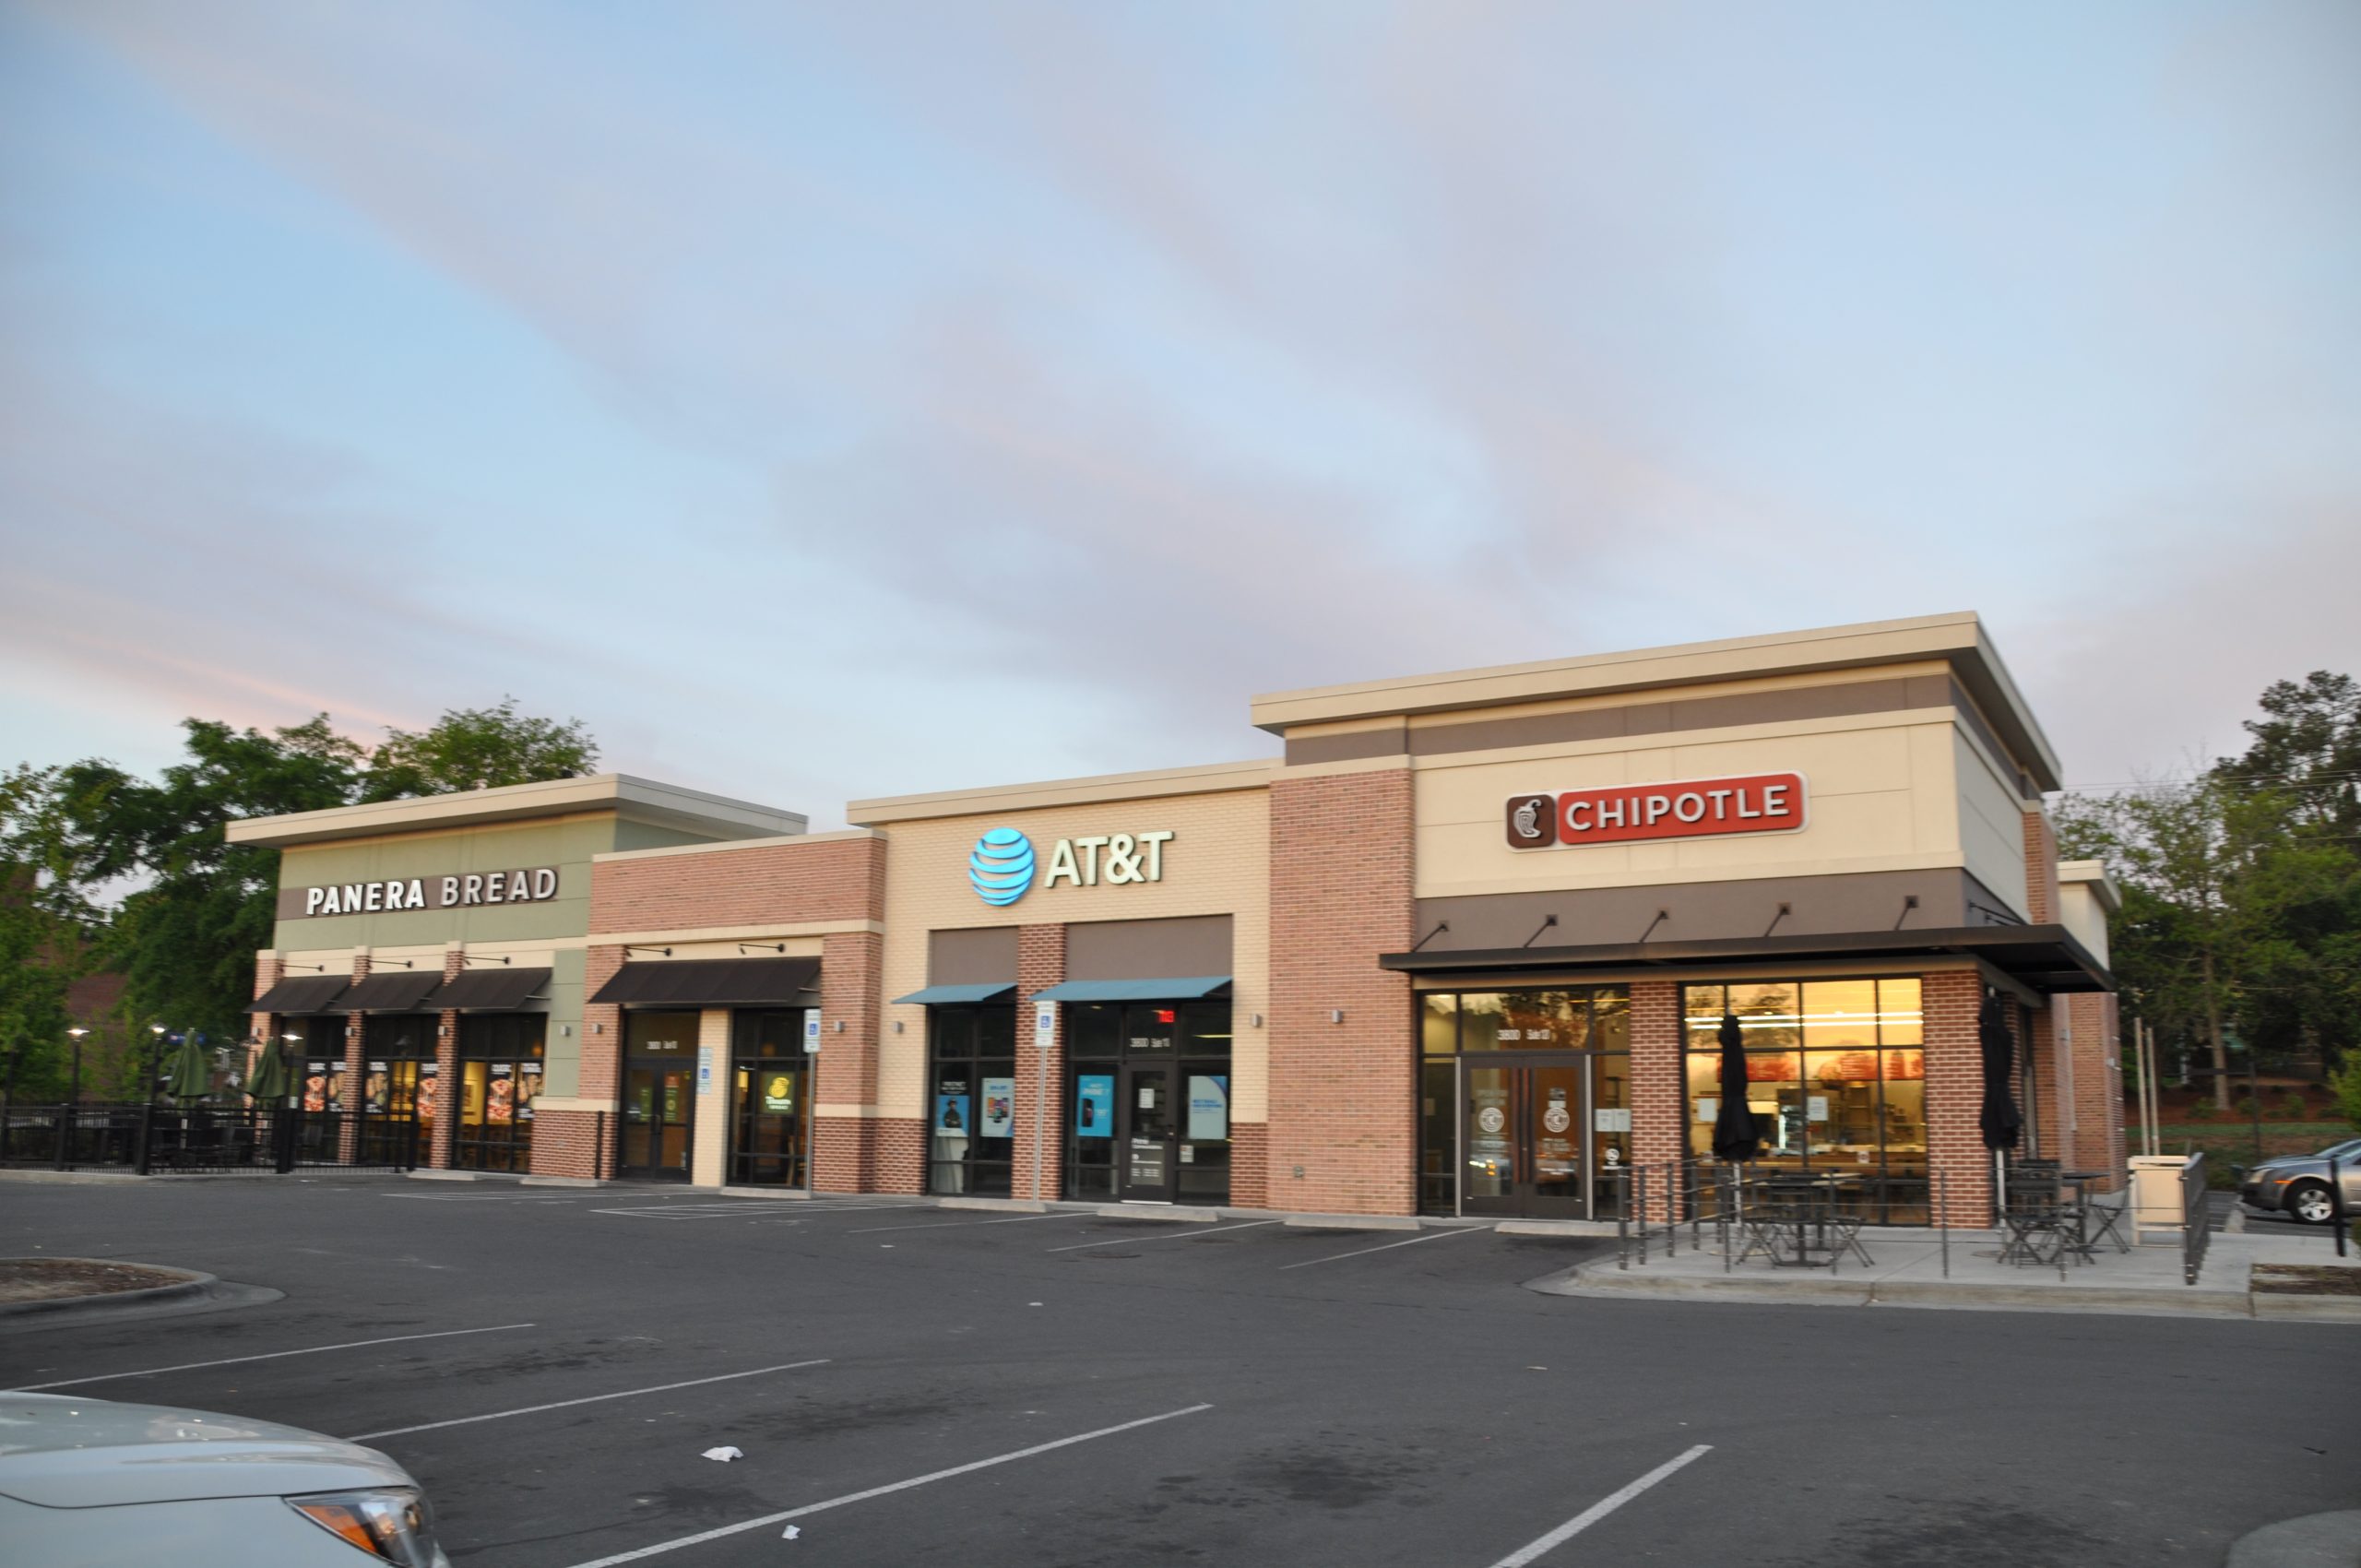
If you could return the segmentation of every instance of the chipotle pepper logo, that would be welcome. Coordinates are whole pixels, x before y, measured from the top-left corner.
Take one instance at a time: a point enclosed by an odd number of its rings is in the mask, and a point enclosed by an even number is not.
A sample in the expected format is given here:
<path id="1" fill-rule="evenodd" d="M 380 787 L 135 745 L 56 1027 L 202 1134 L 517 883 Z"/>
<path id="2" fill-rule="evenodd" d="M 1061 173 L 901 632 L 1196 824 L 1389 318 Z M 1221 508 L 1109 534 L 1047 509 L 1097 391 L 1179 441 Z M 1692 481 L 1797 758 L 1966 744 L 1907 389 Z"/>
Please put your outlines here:
<path id="1" fill-rule="evenodd" d="M 1518 849 L 1801 831 L 1807 825 L 1808 785 L 1800 772 L 1769 774 L 1514 795 L 1506 802 L 1506 835 L 1509 847 Z"/>

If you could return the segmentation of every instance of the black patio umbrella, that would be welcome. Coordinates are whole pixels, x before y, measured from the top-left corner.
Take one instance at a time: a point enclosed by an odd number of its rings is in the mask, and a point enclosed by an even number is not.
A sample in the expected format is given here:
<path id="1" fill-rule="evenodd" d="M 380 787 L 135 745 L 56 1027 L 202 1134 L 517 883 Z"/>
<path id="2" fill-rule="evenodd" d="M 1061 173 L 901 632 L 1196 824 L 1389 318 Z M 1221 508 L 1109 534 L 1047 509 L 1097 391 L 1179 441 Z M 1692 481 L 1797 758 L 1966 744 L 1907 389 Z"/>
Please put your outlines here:
<path id="1" fill-rule="evenodd" d="M 1713 1136 L 1713 1152 L 1717 1158 L 1734 1163 L 1752 1160 L 1760 1151 L 1761 1134 L 1748 1102 L 1749 1083 L 1742 1029 L 1735 1016 L 1726 1012 L 1719 1028 L 1721 1095 Z"/>
<path id="2" fill-rule="evenodd" d="M 2006 1022 L 2002 1003 L 1997 995 L 1987 995 L 1983 1004 L 1979 1026 L 1984 1092 L 1979 1123 L 1985 1146 L 1998 1152 L 2017 1147 L 2023 1120 L 2012 1096 L 2014 1045 Z"/>

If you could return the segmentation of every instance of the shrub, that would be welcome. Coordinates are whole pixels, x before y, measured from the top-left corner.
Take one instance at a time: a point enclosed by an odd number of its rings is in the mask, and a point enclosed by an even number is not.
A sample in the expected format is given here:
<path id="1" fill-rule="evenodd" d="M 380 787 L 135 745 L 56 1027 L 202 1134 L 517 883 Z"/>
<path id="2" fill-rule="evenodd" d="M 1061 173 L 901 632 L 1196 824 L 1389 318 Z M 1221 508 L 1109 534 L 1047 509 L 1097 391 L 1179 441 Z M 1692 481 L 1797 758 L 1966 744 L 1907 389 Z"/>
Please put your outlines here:
<path id="1" fill-rule="evenodd" d="M 2260 1103 L 2255 1096 L 2248 1094 L 2239 1098 L 2236 1104 L 2236 1111 L 2241 1118 L 2252 1119 L 2258 1115 L 2260 1111 Z"/>
<path id="2" fill-rule="evenodd" d="M 2217 1113 L 2212 1100 L 2201 1098 L 2192 1102 L 2188 1112 L 2188 1119 L 2192 1122 L 2209 1122 L 2214 1119 Z"/>
<path id="3" fill-rule="evenodd" d="M 2328 1084 L 2336 1103 L 2338 1113 L 2357 1129 L 2361 1129 L 2361 1051 L 2347 1053 L 2340 1067 L 2329 1076 Z"/>
<path id="4" fill-rule="evenodd" d="M 2308 1105 L 2303 1092 L 2290 1088 L 2282 1098 L 2281 1115 L 2286 1120 L 2299 1122 L 2307 1120 L 2308 1116 Z"/>

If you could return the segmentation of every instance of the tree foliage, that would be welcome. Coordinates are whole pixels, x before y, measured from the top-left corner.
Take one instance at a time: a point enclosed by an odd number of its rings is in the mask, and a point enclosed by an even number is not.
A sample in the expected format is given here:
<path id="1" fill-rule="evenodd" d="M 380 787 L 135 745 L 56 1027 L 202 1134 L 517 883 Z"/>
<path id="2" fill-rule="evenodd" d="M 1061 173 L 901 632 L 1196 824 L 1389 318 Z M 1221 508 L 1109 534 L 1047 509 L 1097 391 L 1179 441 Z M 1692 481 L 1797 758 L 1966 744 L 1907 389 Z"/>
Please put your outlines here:
<path id="1" fill-rule="evenodd" d="M 2350 677 L 2316 671 L 2302 683 L 2277 682 L 2261 697 L 2265 719 L 2248 722 L 2249 749 L 2189 777 L 2147 782 L 2119 794 L 2067 795 L 2057 811 L 2063 853 L 2106 860 L 2124 887 L 2125 905 L 2111 935 L 2114 963 L 2130 1002 L 2169 1044 L 2193 1048 L 2214 1067 L 2214 1104 L 2228 1106 L 2231 1070 L 2308 1059 L 2361 1061 L 2361 689 Z"/>
<path id="2" fill-rule="evenodd" d="M 582 725 L 520 715 L 512 697 L 491 708 L 451 710 L 422 732 L 394 731 L 374 751 L 335 731 L 326 715 L 267 732 L 201 719 L 184 721 L 185 756 L 150 781 L 95 758 L 52 768 L 20 767 L 0 785 L 0 874 L 16 892 L 0 901 L 0 962 L 22 949 L 59 953 L 51 980 L 99 963 L 124 974 L 125 1021 L 157 1021 L 225 1039 L 244 1033 L 255 952 L 271 944 L 279 869 L 276 849 L 229 843 L 224 829 L 229 820 L 584 775 L 596 766 L 598 750 Z M 0 983 L 0 1032 L 25 1043 L 55 1038 L 65 1026 L 41 998 L 51 980 L 18 982 L 23 997 Z M 71 960 L 57 944 L 61 933 L 74 937 Z"/>

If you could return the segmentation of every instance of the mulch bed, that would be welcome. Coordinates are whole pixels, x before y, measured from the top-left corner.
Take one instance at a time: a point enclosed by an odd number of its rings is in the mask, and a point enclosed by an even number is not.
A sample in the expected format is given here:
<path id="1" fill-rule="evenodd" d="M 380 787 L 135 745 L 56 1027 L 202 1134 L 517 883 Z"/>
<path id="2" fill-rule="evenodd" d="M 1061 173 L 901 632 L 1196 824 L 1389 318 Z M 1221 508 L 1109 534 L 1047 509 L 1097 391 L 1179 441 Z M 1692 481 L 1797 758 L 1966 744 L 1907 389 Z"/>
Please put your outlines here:
<path id="1" fill-rule="evenodd" d="M 0 1258 L 0 1304 L 101 1295 L 181 1283 L 185 1276 L 135 1265 L 67 1258 Z"/>
<path id="2" fill-rule="evenodd" d="M 2351 1297 L 2361 1297 L 2361 1267 L 2326 1265 L 2272 1265 L 2257 1264 L 2252 1268 L 2251 1289 L 2256 1292 Z"/>

